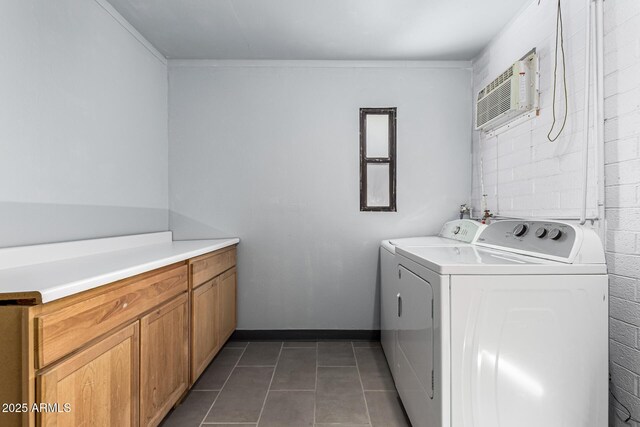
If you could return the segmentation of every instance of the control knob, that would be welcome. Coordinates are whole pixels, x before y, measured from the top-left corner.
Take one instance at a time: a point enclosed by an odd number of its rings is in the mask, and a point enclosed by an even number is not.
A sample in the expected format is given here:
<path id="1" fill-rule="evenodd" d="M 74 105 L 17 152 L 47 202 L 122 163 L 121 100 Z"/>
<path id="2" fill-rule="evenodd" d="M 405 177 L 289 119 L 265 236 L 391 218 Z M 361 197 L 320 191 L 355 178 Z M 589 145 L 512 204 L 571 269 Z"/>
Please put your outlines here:
<path id="1" fill-rule="evenodd" d="M 514 228 L 513 233 L 516 237 L 520 237 L 524 235 L 528 230 L 528 226 L 525 224 L 519 224 Z"/>
<path id="2" fill-rule="evenodd" d="M 535 233 L 536 237 L 540 238 L 544 238 L 547 234 L 547 229 L 543 227 L 541 227 L 537 229 Z"/>
<path id="3" fill-rule="evenodd" d="M 556 228 L 557 229 L 552 229 L 549 233 L 549 237 L 553 240 L 558 240 L 562 235 L 563 234 L 562 231 Z"/>

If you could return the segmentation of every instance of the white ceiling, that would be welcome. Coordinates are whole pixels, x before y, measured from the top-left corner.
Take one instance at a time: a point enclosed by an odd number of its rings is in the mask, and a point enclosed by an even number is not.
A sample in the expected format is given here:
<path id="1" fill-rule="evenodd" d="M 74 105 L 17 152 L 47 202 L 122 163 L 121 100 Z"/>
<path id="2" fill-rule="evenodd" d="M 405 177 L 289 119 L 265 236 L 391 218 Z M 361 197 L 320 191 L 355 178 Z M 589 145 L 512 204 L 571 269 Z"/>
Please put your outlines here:
<path id="1" fill-rule="evenodd" d="M 327 60 L 465 60 L 473 58 L 529 0 L 108 0 L 134 27 L 169 59 L 250 59 Z"/>

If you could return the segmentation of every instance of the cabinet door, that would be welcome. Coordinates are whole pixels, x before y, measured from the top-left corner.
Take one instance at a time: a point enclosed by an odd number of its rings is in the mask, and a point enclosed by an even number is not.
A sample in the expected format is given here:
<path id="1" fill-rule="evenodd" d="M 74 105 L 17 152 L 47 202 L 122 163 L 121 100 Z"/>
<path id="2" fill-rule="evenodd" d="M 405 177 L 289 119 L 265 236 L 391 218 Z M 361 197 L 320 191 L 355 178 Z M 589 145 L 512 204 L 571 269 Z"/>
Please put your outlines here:
<path id="1" fill-rule="evenodd" d="M 163 306 L 146 315 L 141 319 L 140 376 L 140 417 L 142 426 L 156 426 L 169 411 L 187 389 L 189 377 L 188 366 L 188 313 L 187 294 L 182 294 Z"/>
<path id="2" fill-rule="evenodd" d="M 220 338 L 223 343 L 229 338 L 236 328 L 236 293 L 237 277 L 236 268 L 234 267 L 219 276 L 220 298 Z"/>
<path id="3" fill-rule="evenodd" d="M 192 294 L 192 343 L 191 378 L 192 384 L 197 379 L 211 361 L 220 347 L 219 324 L 219 289 L 218 278 L 209 281 L 195 289 Z"/>
<path id="4" fill-rule="evenodd" d="M 76 426 L 138 426 L 138 420 L 138 327 L 137 323 L 127 327 L 39 374 L 38 379 L 38 403 L 49 405 L 46 412 L 39 412 L 41 426 L 71 427 Z"/>

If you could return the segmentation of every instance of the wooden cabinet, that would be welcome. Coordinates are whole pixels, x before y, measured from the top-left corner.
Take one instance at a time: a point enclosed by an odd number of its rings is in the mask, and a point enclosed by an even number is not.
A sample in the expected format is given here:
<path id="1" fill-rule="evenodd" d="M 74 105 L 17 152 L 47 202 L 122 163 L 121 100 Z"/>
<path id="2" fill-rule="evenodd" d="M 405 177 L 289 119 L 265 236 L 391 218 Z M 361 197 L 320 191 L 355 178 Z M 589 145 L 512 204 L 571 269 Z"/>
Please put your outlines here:
<path id="1" fill-rule="evenodd" d="M 47 427 L 101 426 L 136 427 L 157 426 L 203 372 L 236 328 L 236 247 L 227 248 L 173 264 L 44 304 L 25 299 L 19 294 L 0 294 L 0 334 L 4 340 L 0 355 L 0 400 L 6 403 L 25 403 L 30 411 L 0 413 L 0 426 Z M 46 405 L 45 410 L 33 411 L 33 405 Z M 70 404 L 71 411 L 66 413 L 64 403 Z"/>
<path id="2" fill-rule="evenodd" d="M 41 372 L 37 378 L 39 394 L 38 401 L 49 405 L 58 404 L 58 412 L 40 412 L 40 425 L 44 427 L 54 426 L 59 427 L 92 426 L 138 426 L 138 371 L 139 365 L 138 348 L 138 322 L 126 327 L 71 357 Z M 65 403 L 71 406 L 65 408 Z"/>
<path id="3" fill-rule="evenodd" d="M 189 385 L 189 373 L 188 369 L 189 357 L 188 303 L 187 294 L 183 294 L 147 315 L 142 317 L 140 331 L 141 338 L 140 343 L 140 414 L 141 426 L 156 426 L 169 411 L 187 389 Z"/>
<path id="4" fill-rule="evenodd" d="M 236 309 L 237 277 L 236 268 L 234 267 L 219 276 L 220 298 L 220 337 L 223 342 L 229 338 L 236 328 L 237 323 L 236 316 Z"/>
<path id="5" fill-rule="evenodd" d="M 191 343 L 191 383 L 192 385 L 213 359 L 223 343 L 227 341 L 236 328 L 236 280 L 237 276 L 236 268 L 232 267 L 221 274 L 193 289 L 191 307 L 192 336 Z M 235 253 L 232 258 L 235 260 Z"/>
<path id="6" fill-rule="evenodd" d="M 192 339 L 191 362 L 191 379 L 192 384 L 206 368 L 213 359 L 220 347 L 221 342 L 219 330 L 220 326 L 220 315 L 219 278 L 216 277 L 193 290 L 191 307 L 192 313 Z"/>

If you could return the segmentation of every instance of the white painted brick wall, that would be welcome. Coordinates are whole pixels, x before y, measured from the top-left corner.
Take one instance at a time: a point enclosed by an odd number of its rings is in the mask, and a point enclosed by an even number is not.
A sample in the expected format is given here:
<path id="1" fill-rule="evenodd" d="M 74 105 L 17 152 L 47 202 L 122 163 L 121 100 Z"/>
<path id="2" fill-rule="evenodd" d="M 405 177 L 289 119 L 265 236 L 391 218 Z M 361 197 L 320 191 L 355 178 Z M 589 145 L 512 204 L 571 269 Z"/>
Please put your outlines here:
<path id="1" fill-rule="evenodd" d="M 475 131 L 473 140 L 474 164 L 473 184 L 471 201 L 475 210 L 481 207 L 480 158 L 483 162 L 485 191 L 488 196 L 488 206 L 495 213 L 506 216 L 549 217 L 576 217 L 580 215 L 582 151 L 584 140 L 583 132 L 585 6 L 587 0 L 563 0 L 563 9 L 568 97 L 569 110 L 567 124 L 561 137 L 554 143 L 549 143 L 546 137 L 552 122 L 552 76 L 555 47 L 556 1 L 544 0 L 539 3 L 535 0 L 474 60 L 474 92 L 478 91 L 509 66 L 535 46 L 540 59 L 541 110 L 539 116 L 491 139 Z M 588 204 L 590 217 L 596 216 L 596 174 L 593 145 L 591 144 Z M 564 109 L 563 91 L 558 89 L 557 110 L 561 114 Z"/>
<path id="2" fill-rule="evenodd" d="M 536 0 L 474 61 L 474 90 L 478 90 L 532 47 L 537 46 L 541 61 L 541 111 L 539 117 L 495 138 L 483 139 L 476 131 L 474 138 L 472 203 L 475 209 L 480 208 L 479 162 L 484 159 L 485 189 L 491 209 L 504 216 L 549 216 L 574 217 L 579 215 L 580 191 L 580 151 L 583 140 L 582 121 L 584 54 L 584 17 L 586 0 L 562 0 L 565 23 L 570 116 L 565 134 L 557 143 L 549 143 L 544 140 L 550 123 L 550 97 L 556 1 Z M 605 0 L 605 203 L 607 260 L 610 276 L 610 372 L 615 385 L 614 392 L 631 410 L 635 419 L 640 419 L 640 0 Z M 588 216 L 595 215 L 595 163 L 591 160 Z M 610 425 L 640 427 L 640 423 L 624 424 L 611 408 Z"/>
<path id="3" fill-rule="evenodd" d="M 615 385 L 614 392 L 632 411 L 635 419 L 640 419 L 640 0 L 606 0 L 605 5 L 605 180 L 606 187 L 605 198 L 607 228 L 606 239 L 607 259 L 610 275 L 610 371 Z M 624 425 L 612 410 L 611 425 L 618 426 Z M 637 427 L 640 423 L 630 423 Z"/>

